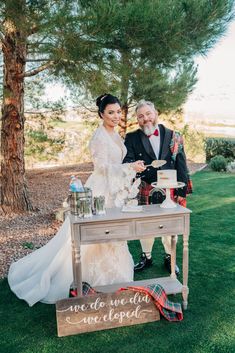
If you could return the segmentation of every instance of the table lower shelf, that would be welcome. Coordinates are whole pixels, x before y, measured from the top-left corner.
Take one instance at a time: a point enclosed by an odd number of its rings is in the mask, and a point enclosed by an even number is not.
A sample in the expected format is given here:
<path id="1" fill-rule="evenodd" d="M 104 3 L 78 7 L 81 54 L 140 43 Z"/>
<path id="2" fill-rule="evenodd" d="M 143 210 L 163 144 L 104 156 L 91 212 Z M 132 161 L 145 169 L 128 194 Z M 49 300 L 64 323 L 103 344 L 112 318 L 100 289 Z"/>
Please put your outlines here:
<path id="1" fill-rule="evenodd" d="M 96 290 L 105 293 L 114 292 L 120 288 L 125 288 L 129 286 L 146 286 L 150 284 L 159 284 L 163 287 L 166 292 L 167 295 L 172 294 L 182 293 L 182 284 L 176 279 L 174 279 L 170 277 L 158 277 L 160 278 L 155 278 L 144 280 L 134 281 L 115 284 L 103 286 L 98 286 L 93 288 Z"/>

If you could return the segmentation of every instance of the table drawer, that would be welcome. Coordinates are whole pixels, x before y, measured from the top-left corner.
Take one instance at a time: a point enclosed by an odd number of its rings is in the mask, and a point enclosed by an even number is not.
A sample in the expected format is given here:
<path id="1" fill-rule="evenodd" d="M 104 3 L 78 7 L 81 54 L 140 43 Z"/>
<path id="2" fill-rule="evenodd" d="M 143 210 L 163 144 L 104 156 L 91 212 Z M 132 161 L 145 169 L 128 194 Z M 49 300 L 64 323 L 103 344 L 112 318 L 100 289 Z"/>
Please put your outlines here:
<path id="1" fill-rule="evenodd" d="M 152 220 L 136 221 L 136 235 L 148 235 L 152 236 L 158 234 L 167 234 L 171 235 L 178 234 L 182 234 L 184 231 L 184 219 L 182 218 L 176 218 L 172 219 L 168 218 L 170 219 L 158 220 L 154 221 Z"/>
<path id="2" fill-rule="evenodd" d="M 123 222 L 121 223 L 110 223 L 107 225 L 100 225 L 96 224 L 92 225 L 81 226 L 81 240 L 84 241 L 89 241 L 93 240 L 95 241 L 99 241 L 102 239 L 106 239 L 104 240 L 110 239 L 115 240 L 124 238 L 125 239 L 129 238 L 133 234 L 133 230 L 132 223 L 127 222 Z"/>

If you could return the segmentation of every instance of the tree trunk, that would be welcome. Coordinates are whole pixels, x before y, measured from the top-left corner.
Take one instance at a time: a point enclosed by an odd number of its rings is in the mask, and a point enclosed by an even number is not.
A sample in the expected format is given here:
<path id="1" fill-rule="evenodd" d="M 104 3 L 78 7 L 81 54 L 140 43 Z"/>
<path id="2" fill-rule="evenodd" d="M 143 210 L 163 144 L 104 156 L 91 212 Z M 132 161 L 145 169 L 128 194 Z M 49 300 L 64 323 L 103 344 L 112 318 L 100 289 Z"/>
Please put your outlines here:
<path id="1" fill-rule="evenodd" d="M 128 107 L 128 105 L 126 102 L 123 106 L 122 104 L 122 114 L 121 121 L 119 125 L 119 133 L 121 137 L 125 138 L 127 126 Z"/>
<path id="2" fill-rule="evenodd" d="M 130 63 L 129 59 L 128 54 L 126 51 L 122 51 L 124 52 L 121 52 L 122 58 L 122 69 L 121 88 L 121 92 L 122 112 L 122 116 L 121 121 L 119 125 L 119 133 L 121 137 L 125 138 L 127 127 L 128 106 L 128 99 L 129 83 L 130 67 Z"/>
<path id="3" fill-rule="evenodd" d="M 4 72 L 3 93 L 2 118 L 1 145 L 1 153 L 2 157 L 1 166 L 1 204 L 3 209 L 15 211 L 19 212 L 33 210 L 29 200 L 25 176 L 24 149 L 24 80 L 26 57 L 26 37 L 22 31 L 16 28 L 14 22 L 7 18 L 4 23 L 5 31 L 5 35 L 3 43 Z"/>

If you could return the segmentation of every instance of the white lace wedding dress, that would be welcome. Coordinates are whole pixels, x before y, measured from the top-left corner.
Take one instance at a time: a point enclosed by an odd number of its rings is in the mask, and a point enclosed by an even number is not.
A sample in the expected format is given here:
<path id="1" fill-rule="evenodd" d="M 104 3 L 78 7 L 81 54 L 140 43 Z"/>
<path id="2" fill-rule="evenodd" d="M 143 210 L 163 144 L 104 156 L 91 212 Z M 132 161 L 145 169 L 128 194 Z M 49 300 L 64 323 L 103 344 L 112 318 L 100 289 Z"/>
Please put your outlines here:
<path id="1" fill-rule="evenodd" d="M 58 232 L 53 239 L 49 241 L 46 245 L 14 263 L 10 267 L 8 277 L 8 281 L 11 289 L 19 298 L 24 300 L 31 306 L 40 301 L 46 303 L 55 303 L 57 300 L 68 297 L 70 285 L 73 281 L 70 230 L 70 222 L 68 217 Z M 134 170 L 127 164 L 121 164 L 126 153 L 126 149 L 120 137 L 117 133 L 110 135 L 102 125 L 97 129 L 92 138 L 90 144 L 90 148 L 94 164 L 94 171 L 87 181 L 86 186 L 91 188 L 94 196 L 105 195 L 106 207 L 121 206 L 127 194 L 126 188 L 131 185 L 131 181 L 135 175 Z M 82 279 L 93 286 L 132 281 L 133 279 L 133 260 L 129 252 L 126 240 L 121 242 L 97 244 L 93 245 L 85 245 L 81 247 L 82 267 Z"/>

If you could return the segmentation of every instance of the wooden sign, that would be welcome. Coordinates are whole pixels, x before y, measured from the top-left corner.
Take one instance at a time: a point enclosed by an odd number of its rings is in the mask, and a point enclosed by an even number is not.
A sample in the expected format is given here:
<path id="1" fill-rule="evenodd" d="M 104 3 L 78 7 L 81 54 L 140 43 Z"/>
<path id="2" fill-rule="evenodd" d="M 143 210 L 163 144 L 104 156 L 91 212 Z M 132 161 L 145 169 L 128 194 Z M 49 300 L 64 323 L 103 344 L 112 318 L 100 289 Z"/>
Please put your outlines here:
<path id="1" fill-rule="evenodd" d="M 70 298 L 61 300 L 56 303 L 56 309 L 58 336 L 65 336 L 94 331 L 109 329 L 117 327 L 133 325 L 160 320 L 160 314 L 152 299 L 147 294 L 130 290 L 127 290 L 116 293 L 103 293 L 77 298 Z"/>

